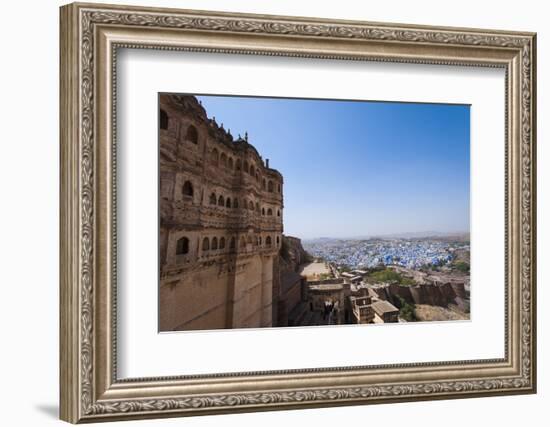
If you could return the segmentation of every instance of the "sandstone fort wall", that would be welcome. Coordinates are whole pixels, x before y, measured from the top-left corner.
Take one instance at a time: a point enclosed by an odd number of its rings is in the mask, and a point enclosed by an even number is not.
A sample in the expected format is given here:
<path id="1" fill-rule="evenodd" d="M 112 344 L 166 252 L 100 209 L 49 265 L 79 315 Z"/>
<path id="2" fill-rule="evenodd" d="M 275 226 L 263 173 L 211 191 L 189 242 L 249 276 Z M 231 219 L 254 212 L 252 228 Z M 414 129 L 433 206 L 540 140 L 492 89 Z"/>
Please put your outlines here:
<path id="1" fill-rule="evenodd" d="M 159 98 L 160 224 L 159 240 L 160 288 L 159 293 L 160 331 L 271 326 L 273 321 L 273 282 L 275 261 L 282 243 L 283 219 L 283 176 L 265 161 L 248 141 L 248 136 L 235 138 L 212 118 L 208 117 L 205 110 L 195 97 L 186 95 L 171 95 L 161 94 Z"/>

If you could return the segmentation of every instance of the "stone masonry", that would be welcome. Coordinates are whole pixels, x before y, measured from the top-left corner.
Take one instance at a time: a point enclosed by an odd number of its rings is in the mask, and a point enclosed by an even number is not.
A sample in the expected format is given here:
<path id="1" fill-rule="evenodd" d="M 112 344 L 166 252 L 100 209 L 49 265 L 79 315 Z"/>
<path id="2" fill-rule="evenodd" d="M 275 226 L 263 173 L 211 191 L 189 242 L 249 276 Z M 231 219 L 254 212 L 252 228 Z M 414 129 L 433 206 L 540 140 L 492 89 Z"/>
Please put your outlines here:
<path id="1" fill-rule="evenodd" d="M 208 117 L 204 108 L 194 96 L 161 94 L 159 98 L 160 180 L 160 220 L 159 253 L 160 267 L 159 318 L 161 331 L 235 328 L 272 326 L 272 312 L 274 267 L 282 241 L 283 221 L 283 177 L 277 170 L 272 169 L 249 142 L 247 136 L 235 138 L 212 118 Z"/>

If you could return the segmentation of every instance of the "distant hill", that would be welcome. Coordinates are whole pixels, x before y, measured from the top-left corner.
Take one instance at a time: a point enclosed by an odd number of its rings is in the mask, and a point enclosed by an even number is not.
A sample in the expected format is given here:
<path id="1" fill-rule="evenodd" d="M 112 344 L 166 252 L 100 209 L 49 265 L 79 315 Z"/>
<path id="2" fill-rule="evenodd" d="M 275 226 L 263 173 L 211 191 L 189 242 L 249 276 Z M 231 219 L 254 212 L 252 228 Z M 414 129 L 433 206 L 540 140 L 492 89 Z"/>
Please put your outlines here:
<path id="1" fill-rule="evenodd" d="M 425 239 L 432 238 L 442 240 L 463 241 L 470 241 L 470 232 L 450 232 L 428 231 L 422 232 L 408 232 L 388 234 L 370 235 L 360 235 L 352 237 L 320 237 L 316 238 L 302 239 L 303 242 L 312 243 L 318 243 L 342 240 L 356 240 L 379 239 Z"/>
<path id="2" fill-rule="evenodd" d="M 449 240 L 470 241 L 470 232 L 449 232 L 427 231 L 424 232 L 410 232 L 390 234 L 385 235 L 371 236 L 374 238 L 402 238 L 404 239 L 433 238 Z"/>

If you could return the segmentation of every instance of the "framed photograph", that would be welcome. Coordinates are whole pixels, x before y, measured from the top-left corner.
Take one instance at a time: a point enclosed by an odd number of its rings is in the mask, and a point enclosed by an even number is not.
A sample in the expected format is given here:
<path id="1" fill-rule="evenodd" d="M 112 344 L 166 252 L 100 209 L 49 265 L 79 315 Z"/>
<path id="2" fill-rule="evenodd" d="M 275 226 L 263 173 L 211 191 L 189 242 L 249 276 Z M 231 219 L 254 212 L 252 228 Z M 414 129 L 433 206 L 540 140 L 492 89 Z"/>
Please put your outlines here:
<path id="1" fill-rule="evenodd" d="M 536 392 L 536 218 L 535 127 L 536 37 L 531 33 L 87 4 L 70 4 L 61 8 L 61 41 L 60 123 L 61 149 L 60 418 L 73 423 L 222 413 L 530 393 Z"/>

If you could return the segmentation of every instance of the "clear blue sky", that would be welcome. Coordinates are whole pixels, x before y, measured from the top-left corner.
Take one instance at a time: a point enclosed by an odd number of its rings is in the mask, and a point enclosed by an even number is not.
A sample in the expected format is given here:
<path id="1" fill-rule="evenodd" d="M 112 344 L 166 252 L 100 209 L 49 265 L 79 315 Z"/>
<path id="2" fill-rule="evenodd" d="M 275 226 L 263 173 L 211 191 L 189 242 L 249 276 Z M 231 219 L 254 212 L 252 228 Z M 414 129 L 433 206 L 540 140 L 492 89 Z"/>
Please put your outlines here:
<path id="1" fill-rule="evenodd" d="M 284 233 L 302 238 L 329 237 L 355 237 L 412 232 L 469 232 L 470 150 L 470 106 L 460 105 L 372 102 L 205 96 L 198 96 L 209 116 L 213 116 L 236 136 L 248 132 L 250 141 L 264 158 L 269 158 L 271 167 L 280 171 L 284 178 Z"/>

